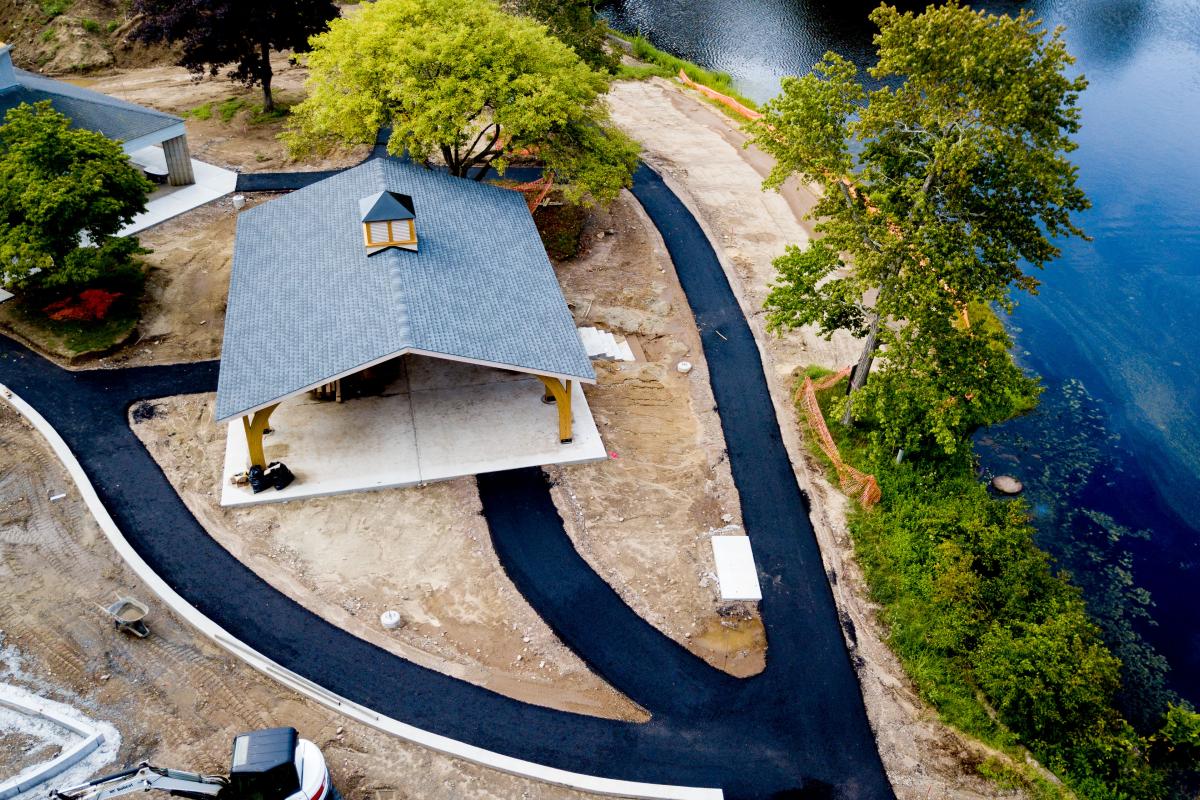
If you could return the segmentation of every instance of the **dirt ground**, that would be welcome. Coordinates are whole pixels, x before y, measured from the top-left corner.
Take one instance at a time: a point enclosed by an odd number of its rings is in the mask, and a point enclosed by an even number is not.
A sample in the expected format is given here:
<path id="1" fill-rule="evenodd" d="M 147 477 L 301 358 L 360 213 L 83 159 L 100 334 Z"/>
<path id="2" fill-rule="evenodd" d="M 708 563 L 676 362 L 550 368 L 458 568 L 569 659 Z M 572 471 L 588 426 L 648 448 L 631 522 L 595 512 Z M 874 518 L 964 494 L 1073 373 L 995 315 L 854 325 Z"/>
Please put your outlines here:
<path id="1" fill-rule="evenodd" d="M 553 496 L 578 551 L 643 618 L 711 664 L 741 677 L 763 670 L 767 644 L 756 603 L 721 603 L 709 539 L 714 531 L 741 534 L 740 504 L 725 455 L 725 445 L 695 324 L 660 236 L 632 196 L 625 192 L 609 209 L 595 212 L 584 229 L 581 255 L 557 266 L 558 277 L 579 325 L 596 326 L 628 336 L 645 356 L 634 362 L 597 362 L 598 385 L 585 387 L 590 407 L 612 458 L 605 462 L 550 469 L 557 484 Z M 694 364 L 690 375 L 680 374 L 675 368 L 682 359 Z"/>
<path id="2" fill-rule="evenodd" d="M 585 800 L 586 795 L 498 773 L 411 745 L 345 718 L 294 693 L 237 661 L 163 608 L 116 555 L 93 520 L 68 477 L 41 438 L 7 404 L 0 402 L 0 653 L 0 682 L 21 685 L 39 695 L 75 706 L 91 718 L 111 722 L 122 735 L 119 764 L 142 761 L 203 772 L 227 772 L 231 740 L 238 733 L 266 726 L 292 725 L 324 750 L 335 785 L 350 800 L 393 800 L 545 798 L 549 800 Z M 151 606 L 151 637 L 141 641 L 117 633 L 94 606 L 118 593 L 134 595 Z M 15 659 L 21 666 L 18 675 L 4 665 Z M 0 761 L 0 776 L 9 774 L 7 761 Z M 47 498 L 61 491 L 67 496 L 53 503 Z"/>
<path id="3" fill-rule="evenodd" d="M 561 643 L 508 580 L 494 552 L 474 480 L 468 478 L 414 487 L 233 508 L 219 506 L 219 486 L 226 444 L 226 427 L 213 424 L 212 393 L 155 401 L 151 419 L 142 408 L 130 422 L 192 512 L 219 543 L 276 588 L 340 627 L 411 661 L 531 703 L 600 716 L 634 720 L 647 720 L 646 714 L 588 670 L 585 664 Z M 378 617 L 386 610 L 398 610 L 406 624 L 396 631 L 383 630 Z"/>
<path id="4" fill-rule="evenodd" d="M 796 371 L 812 363 L 835 369 L 856 361 L 859 346 L 850 336 L 837 336 L 829 343 L 811 330 L 800 330 L 781 338 L 766 333 L 762 305 L 774 274 L 771 262 L 790 244 L 803 244 L 811 235 L 811 225 L 801 219 L 816 200 L 809 188 L 790 181 L 781 193 L 761 192 L 761 182 L 771 167 L 770 158 L 755 148 L 744 149 L 745 136 L 731 119 L 673 83 L 655 78 L 645 82 L 617 82 L 608 97 L 614 120 L 644 146 L 643 158 L 659 171 L 697 217 L 715 247 L 758 340 L 781 428 L 800 482 L 811 500 L 811 516 L 860 680 L 868 712 L 888 774 L 901 800 L 932 798 L 971 799 L 997 797 L 998 789 L 977 774 L 972 767 L 989 757 L 1006 758 L 938 722 L 935 713 L 923 703 L 884 640 L 886 632 L 879 621 L 854 555 L 846 521 L 848 500 L 824 479 L 823 469 L 810 458 L 801 438 L 799 422 L 790 398 Z"/>
<path id="5" fill-rule="evenodd" d="M 261 119 L 252 112 L 262 105 L 261 89 L 245 87 L 222 76 L 198 79 L 186 69 L 167 65 L 156 65 L 133 69 L 117 69 L 66 79 L 78 85 L 165 112 L 185 117 L 190 152 L 196 159 L 241 172 L 285 171 L 330 169 L 358 164 L 369 153 L 370 147 L 365 145 L 333 154 L 326 158 L 292 162 L 277 136 L 283 128 L 284 118 Z M 272 55 L 274 100 L 284 106 L 299 102 L 305 95 L 303 85 L 308 73 L 304 67 L 290 62 L 288 53 Z M 222 117 L 221 104 L 232 112 L 228 120 Z"/>
<path id="6" fill-rule="evenodd" d="M 34 736 L 18 731 L 0 732 L 0 775 L 9 776 L 16 774 L 31 766 L 43 763 L 57 757 L 63 751 L 60 746 L 46 742 Z"/>
<path id="7" fill-rule="evenodd" d="M 153 252 L 142 257 L 148 268 L 137 337 L 133 343 L 88 366 L 96 367 L 122 367 L 186 362 L 219 358 L 223 334 L 225 310 L 234 248 L 237 212 L 228 196 L 138 233 L 141 244 Z M 277 195 L 255 193 L 247 196 L 247 208 L 270 200 Z"/>
<path id="8" fill-rule="evenodd" d="M 7 332 L 43 353 L 46 357 L 66 367 L 88 369 L 178 363 L 219 358 L 222 339 L 225 309 L 235 242 L 236 213 L 230 197 L 224 197 L 138 233 L 141 244 L 152 252 L 139 256 L 146 266 L 146 283 L 136 328 L 127 342 L 105 356 L 76 356 L 62 346 L 56 347 L 29 328 L 5 306 L 0 306 L 0 316 Z M 266 193 L 247 194 L 247 209 L 278 196 Z"/>
<path id="9" fill-rule="evenodd" d="M 35 0 L 0 0 L 0 40 L 14 45 L 12 56 L 18 67 L 50 74 L 75 73 L 112 66 L 129 67 L 158 62 L 170 57 L 169 49 L 161 46 L 148 47 L 131 41 L 129 36 L 132 26 L 127 3 L 115 3 L 110 0 L 75 0 L 69 3 L 53 4 Z M 61 13 L 49 14 L 54 5 L 61 5 Z"/>

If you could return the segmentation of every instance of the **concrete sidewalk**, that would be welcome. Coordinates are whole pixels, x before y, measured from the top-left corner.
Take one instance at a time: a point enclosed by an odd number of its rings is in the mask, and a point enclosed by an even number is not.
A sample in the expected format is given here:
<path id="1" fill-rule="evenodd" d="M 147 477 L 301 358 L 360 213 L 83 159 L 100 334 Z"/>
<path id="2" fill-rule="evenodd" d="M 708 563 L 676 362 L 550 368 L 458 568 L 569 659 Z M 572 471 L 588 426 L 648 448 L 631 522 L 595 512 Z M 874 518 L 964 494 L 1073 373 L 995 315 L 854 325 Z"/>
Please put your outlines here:
<path id="1" fill-rule="evenodd" d="M 161 186 L 150 195 L 146 212 L 137 216 L 130 224 L 121 229 L 120 235 L 130 235 L 154 226 L 221 197 L 234 191 L 237 180 L 237 173 L 192 158 L 192 166 L 195 178 L 195 184 L 183 186 Z M 163 173 L 167 169 L 162 147 L 152 146 L 134 152 L 129 156 L 137 165 L 154 168 Z"/>

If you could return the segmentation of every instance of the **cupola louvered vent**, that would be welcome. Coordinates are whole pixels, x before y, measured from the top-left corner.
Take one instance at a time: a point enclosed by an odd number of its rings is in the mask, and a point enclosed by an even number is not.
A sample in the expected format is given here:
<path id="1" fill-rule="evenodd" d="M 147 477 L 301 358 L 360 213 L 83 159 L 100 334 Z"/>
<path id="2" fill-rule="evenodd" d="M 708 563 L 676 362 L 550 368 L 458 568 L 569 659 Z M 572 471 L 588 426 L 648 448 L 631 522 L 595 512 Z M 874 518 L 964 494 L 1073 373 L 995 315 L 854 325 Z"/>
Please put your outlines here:
<path id="1" fill-rule="evenodd" d="M 418 249 L 414 204 L 411 197 L 390 191 L 385 191 L 359 200 L 362 217 L 364 243 L 368 256 L 392 247 L 414 251 Z"/>

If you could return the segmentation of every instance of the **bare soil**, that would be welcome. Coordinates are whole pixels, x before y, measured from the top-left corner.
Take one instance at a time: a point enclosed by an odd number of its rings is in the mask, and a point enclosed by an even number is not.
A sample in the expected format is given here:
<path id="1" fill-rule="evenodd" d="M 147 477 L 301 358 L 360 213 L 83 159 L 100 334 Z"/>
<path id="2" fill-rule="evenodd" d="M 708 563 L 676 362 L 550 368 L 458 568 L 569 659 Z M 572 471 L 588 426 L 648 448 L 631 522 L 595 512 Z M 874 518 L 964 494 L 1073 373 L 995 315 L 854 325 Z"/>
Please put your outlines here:
<path id="1" fill-rule="evenodd" d="M 211 773 L 227 772 L 232 737 L 247 730 L 279 725 L 293 726 L 323 749 L 335 784 L 349 800 L 545 798 L 549 800 L 584 800 L 587 795 L 499 773 L 426 750 L 347 719 L 292 692 L 236 660 L 162 607 L 112 550 L 66 474 L 40 436 L 6 404 L 0 402 L 0 609 L 0 652 L 19 661 L 20 674 L 0 674 L 0 679 L 74 706 L 92 718 L 113 723 L 121 733 L 120 765 L 146 760 L 156 764 Z M 132 595 L 149 604 L 151 636 L 143 641 L 118 633 L 94 604 L 109 601 L 118 593 Z M 0 774 L 9 774 L 7 750 L 0 750 Z M 47 498 L 62 491 L 68 496 L 54 503 Z"/>
<path id="2" fill-rule="evenodd" d="M 962 800 L 997 797 L 1001 792 L 974 768 L 988 758 L 1008 758 L 940 723 L 935 712 L 923 702 L 885 641 L 887 632 L 879 619 L 854 554 L 846 522 L 849 501 L 825 480 L 823 468 L 807 454 L 791 393 L 797 372 L 810 364 L 839 369 L 857 359 L 858 343 L 849 335 L 835 336 L 831 343 L 809 328 L 779 338 L 766 333 L 762 305 L 774 274 L 772 262 L 788 244 L 805 244 L 812 234 L 810 223 L 802 219 L 816 201 L 812 188 L 790 180 L 780 193 L 762 192 L 761 182 L 771 168 L 771 158 L 755 148 L 744 148 L 747 138 L 731 119 L 671 82 L 656 78 L 641 82 L 626 81 L 615 84 L 608 98 L 614 120 L 644 146 L 643 158 L 657 170 L 694 213 L 715 248 L 757 338 L 782 431 L 800 483 L 811 500 L 811 516 L 873 728 L 889 778 L 901 800 L 935 797 Z"/>
<path id="3" fill-rule="evenodd" d="M 148 269 L 136 339 L 129 345 L 98 361 L 91 366 L 107 367 L 178 363 L 219 358 L 223 334 L 225 310 L 234 249 L 237 212 L 228 196 L 138 233 L 142 245 L 152 252 L 142 257 Z M 253 194 L 247 196 L 247 208 L 268 201 L 277 195 Z"/>
<path id="4" fill-rule="evenodd" d="M 218 542 L 269 583 L 309 609 L 355 635 L 414 662 L 530 703 L 599 716 L 644 721 L 648 715 L 589 671 L 585 664 L 561 643 L 508 580 L 494 552 L 474 480 L 468 478 L 414 487 L 233 508 L 219 506 L 219 485 L 226 443 L 226 427 L 213 424 L 212 393 L 154 401 L 152 416 L 140 407 L 131 424 L 190 509 Z M 378 621 L 385 610 L 397 610 L 406 624 L 389 632 Z"/>
<path id="5" fill-rule="evenodd" d="M 145 290 L 140 302 L 140 318 L 130 336 L 105 355 L 75 355 L 44 328 L 29 323 L 12 303 L 0 304 L 0 327 L 56 362 L 70 368 L 122 367 L 186 362 L 219 358 L 235 238 L 236 214 L 230 198 L 225 197 L 138 233 L 141 244 L 152 252 L 140 257 L 146 267 Z M 247 208 L 269 200 L 277 195 L 255 194 L 247 196 Z"/>
<path id="6" fill-rule="evenodd" d="M 368 155 L 370 147 L 365 145 L 336 152 L 325 158 L 297 162 L 292 160 L 277 137 L 285 123 L 286 116 L 264 117 L 254 112 L 262 106 L 262 89 L 246 87 L 223 76 L 199 78 L 180 66 L 156 65 L 142 68 L 108 70 L 69 80 L 74 83 L 115 97 L 186 118 L 189 147 L 193 158 L 240 172 L 286 171 L 332 169 L 357 164 Z M 274 100 L 283 108 L 303 99 L 307 69 L 291 61 L 288 53 L 277 53 L 272 56 Z M 222 113 L 222 103 L 230 114 L 227 120 Z"/>
<path id="7" fill-rule="evenodd" d="M 0 774 L 6 777 L 17 774 L 28 768 L 45 762 L 57 757 L 62 751 L 61 747 L 44 741 L 35 736 L 19 731 L 0 731 Z"/>
<path id="8" fill-rule="evenodd" d="M 579 325 L 596 326 L 628 336 L 644 357 L 635 362 L 597 362 L 598 385 L 584 387 L 591 409 L 612 458 L 605 462 L 550 469 L 556 485 L 552 494 L 578 551 L 639 615 L 715 667 L 743 677 L 764 669 L 767 643 L 756 603 L 721 603 L 710 542 L 714 531 L 741 534 L 740 502 L 727 463 L 724 441 L 694 320 L 659 234 L 632 196 L 625 193 L 606 210 L 595 210 L 584 229 L 580 256 L 557 265 L 558 277 Z M 684 359 L 694 364 L 690 374 L 680 374 L 675 366 Z"/>
<path id="9" fill-rule="evenodd" d="M 128 3 L 117 3 L 110 0 L 77 0 L 60 4 L 31 0 L 0 0 L 0 40 L 14 45 L 13 58 L 18 67 L 54 75 L 85 72 L 106 67 L 131 67 L 163 61 L 172 57 L 171 50 L 162 46 L 146 46 L 132 41 L 130 34 L 133 26 Z M 51 15 L 47 10 L 61 5 L 62 13 Z"/>

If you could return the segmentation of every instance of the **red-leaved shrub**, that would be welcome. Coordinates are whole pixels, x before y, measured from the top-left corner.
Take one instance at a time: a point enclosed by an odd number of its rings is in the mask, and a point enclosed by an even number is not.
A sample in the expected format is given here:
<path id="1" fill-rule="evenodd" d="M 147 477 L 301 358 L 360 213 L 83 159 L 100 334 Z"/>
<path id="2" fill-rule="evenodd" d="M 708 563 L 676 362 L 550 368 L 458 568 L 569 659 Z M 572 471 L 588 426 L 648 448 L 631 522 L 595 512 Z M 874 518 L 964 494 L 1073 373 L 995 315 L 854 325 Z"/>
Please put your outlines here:
<path id="1" fill-rule="evenodd" d="M 91 322 L 104 320 L 116 300 L 122 296 L 121 294 L 100 289 L 87 289 L 74 296 L 62 299 L 46 306 L 43 310 L 50 319 L 57 321 L 72 321 Z"/>

